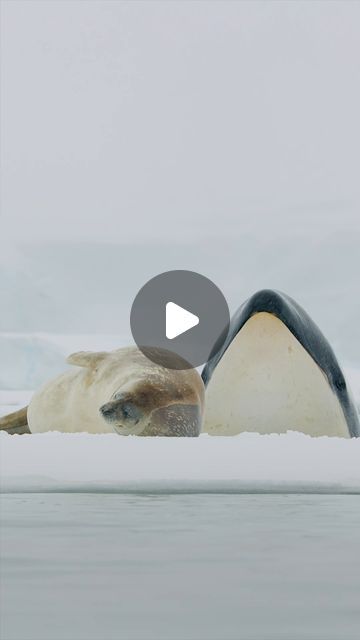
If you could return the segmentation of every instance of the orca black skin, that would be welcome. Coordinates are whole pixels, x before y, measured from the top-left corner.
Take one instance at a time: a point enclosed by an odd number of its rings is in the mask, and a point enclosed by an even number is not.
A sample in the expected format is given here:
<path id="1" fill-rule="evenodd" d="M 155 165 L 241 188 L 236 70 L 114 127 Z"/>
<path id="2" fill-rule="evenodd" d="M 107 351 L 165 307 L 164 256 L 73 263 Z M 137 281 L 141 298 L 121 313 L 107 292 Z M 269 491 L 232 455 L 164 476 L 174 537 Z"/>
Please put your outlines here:
<path id="1" fill-rule="evenodd" d="M 331 388 L 336 396 L 342 409 L 349 432 L 350 437 L 360 437 L 360 426 L 358 414 L 347 388 L 345 379 L 332 348 L 317 326 L 309 316 L 294 300 L 284 293 L 266 288 L 256 293 L 243 303 L 232 317 L 227 338 L 220 351 L 208 361 L 202 372 L 202 377 L 206 387 L 209 382 L 215 368 L 234 339 L 247 321 L 257 313 L 264 312 L 274 315 L 285 325 L 320 368 L 325 375 Z"/>

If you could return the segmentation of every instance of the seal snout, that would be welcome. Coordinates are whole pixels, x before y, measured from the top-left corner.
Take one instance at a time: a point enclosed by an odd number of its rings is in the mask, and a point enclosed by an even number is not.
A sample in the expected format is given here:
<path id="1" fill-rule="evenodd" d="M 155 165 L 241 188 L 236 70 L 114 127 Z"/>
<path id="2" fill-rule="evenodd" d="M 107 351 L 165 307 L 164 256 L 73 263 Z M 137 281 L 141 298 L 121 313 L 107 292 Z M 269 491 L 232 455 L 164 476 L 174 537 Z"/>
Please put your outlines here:
<path id="1" fill-rule="evenodd" d="M 107 403 L 101 407 L 100 406 L 100 411 L 104 418 L 106 419 L 110 419 L 114 416 L 115 412 L 113 405 L 114 404 L 110 402 L 108 403 Z"/>
<path id="2" fill-rule="evenodd" d="M 100 412 L 104 419 L 109 422 L 115 422 L 123 425 L 130 423 L 137 425 L 143 416 L 142 412 L 140 410 L 133 402 L 120 400 L 116 400 L 106 403 L 100 407 Z"/>

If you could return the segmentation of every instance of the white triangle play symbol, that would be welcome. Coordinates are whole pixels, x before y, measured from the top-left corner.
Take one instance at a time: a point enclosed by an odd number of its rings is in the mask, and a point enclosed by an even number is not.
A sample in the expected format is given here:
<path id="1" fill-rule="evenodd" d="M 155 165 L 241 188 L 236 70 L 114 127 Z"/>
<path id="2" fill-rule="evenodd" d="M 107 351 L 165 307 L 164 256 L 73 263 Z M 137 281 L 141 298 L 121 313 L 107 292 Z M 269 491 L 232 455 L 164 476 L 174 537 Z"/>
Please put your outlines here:
<path id="1" fill-rule="evenodd" d="M 168 302 L 166 305 L 166 337 L 169 339 L 173 339 L 199 324 L 199 318 L 195 315 L 173 302 Z"/>

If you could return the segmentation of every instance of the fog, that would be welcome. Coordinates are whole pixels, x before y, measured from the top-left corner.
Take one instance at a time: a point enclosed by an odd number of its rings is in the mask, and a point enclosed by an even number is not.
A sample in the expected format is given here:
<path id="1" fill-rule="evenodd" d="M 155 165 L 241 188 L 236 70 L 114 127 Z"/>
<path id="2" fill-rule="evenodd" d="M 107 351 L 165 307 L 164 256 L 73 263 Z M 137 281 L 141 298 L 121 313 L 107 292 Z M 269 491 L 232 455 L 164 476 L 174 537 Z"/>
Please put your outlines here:
<path id="1" fill-rule="evenodd" d="M 233 310 L 257 288 L 274 287 L 286 291 L 309 311 L 344 360 L 360 361 L 358 334 L 360 311 L 358 288 L 360 219 L 359 151 L 360 147 L 360 40 L 359 36 L 360 4 L 352 2 L 4 2 L 2 8 L 1 120 L 3 181 L 1 208 L 0 282 L 1 300 L 0 331 L 30 333 L 117 333 L 129 340 L 128 312 L 139 287 L 156 273 L 173 268 L 195 269 L 213 279 L 223 290 Z"/>
<path id="2" fill-rule="evenodd" d="M 360 5 L 352 2 L 238 2 L 33 2 L 3 2 L 2 101 L 4 185 L 2 228 L 17 241 L 93 239 L 117 242 L 159 238 L 171 239 L 243 232 L 249 225 L 259 233 L 264 222 L 276 234 L 278 225 L 299 226 L 305 212 L 314 219 L 317 234 L 339 217 L 357 229 L 360 196 L 359 169 L 360 128 L 359 35 Z"/>

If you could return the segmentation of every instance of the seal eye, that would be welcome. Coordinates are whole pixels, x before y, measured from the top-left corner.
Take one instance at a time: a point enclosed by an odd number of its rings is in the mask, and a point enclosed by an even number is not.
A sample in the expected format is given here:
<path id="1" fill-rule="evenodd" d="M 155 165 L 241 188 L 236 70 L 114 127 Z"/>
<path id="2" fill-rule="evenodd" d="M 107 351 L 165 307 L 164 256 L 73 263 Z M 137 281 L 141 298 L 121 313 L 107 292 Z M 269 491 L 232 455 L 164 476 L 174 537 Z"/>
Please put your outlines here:
<path id="1" fill-rule="evenodd" d="M 123 415 L 125 418 L 129 418 L 133 417 L 133 408 L 131 404 L 129 403 L 124 403 L 121 408 L 122 410 Z"/>
<path id="2" fill-rule="evenodd" d="M 125 419 L 134 420 L 136 421 L 136 424 L 140 419 L 140 413 L 138 409 L 133 403 L 129 402 L 124 402 L 121 406 L 121 410 L 122 414 Z"/>

